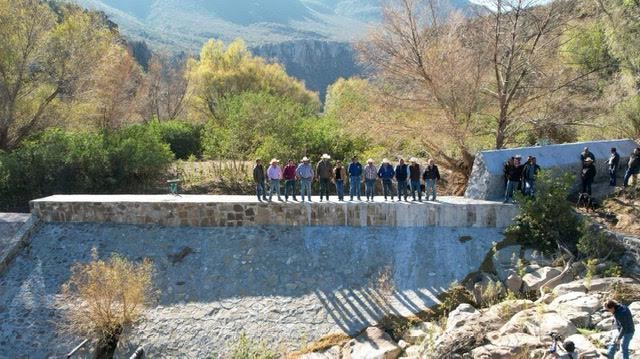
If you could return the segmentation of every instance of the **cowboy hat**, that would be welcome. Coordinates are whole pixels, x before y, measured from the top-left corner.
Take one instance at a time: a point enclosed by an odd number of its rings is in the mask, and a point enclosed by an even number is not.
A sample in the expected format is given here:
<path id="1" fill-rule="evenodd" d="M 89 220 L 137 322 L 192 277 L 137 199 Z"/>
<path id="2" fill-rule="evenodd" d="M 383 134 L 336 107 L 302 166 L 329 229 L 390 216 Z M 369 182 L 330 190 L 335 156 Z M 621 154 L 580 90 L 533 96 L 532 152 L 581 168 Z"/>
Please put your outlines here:
<path id="1" fill-rule="evenodd" d="M 389 160 L 386 158 L 385 157 L 382 161 L 382 163 L 389 163 Z"/>
<path id="2" fill-rule="evenodd" d="M 331 158 L 330 155 L 329 155 L 325 153 L 326 154 L 324 154 L 320 157 L 323 159 L 329 159 Z"/>
<path id="3" fill-rule="evenodd" d="M 305 155 L 302 159 L 303 162 L 308 162 L 309 160 L 310 159 L 306 156 Z"/>
<path id="4" fill-rule="evenodd" d="M 279 162 L 279 160 L 275 158 L 273 158 L 270 162 L 270 164 L 277 163 Z"/>
<path id="5" fill-rule="evenodd" d="M 593 159 L 589 157 L 588 157 L 583 161 L 588 162 L 593 162 Z"/>
<path id="6" fill-rule="evenodd" d="M 370 157 L 367 161 L 367 163 L 372 163 L 375 161 L 371 158 Z"/>
<path id="7" fill-rule="evenodd" d="M 410 160 L 410 162 L 415 162 L 413 163 L 417 162 L 417 159 L 415 157 L 411 157 Z"/>

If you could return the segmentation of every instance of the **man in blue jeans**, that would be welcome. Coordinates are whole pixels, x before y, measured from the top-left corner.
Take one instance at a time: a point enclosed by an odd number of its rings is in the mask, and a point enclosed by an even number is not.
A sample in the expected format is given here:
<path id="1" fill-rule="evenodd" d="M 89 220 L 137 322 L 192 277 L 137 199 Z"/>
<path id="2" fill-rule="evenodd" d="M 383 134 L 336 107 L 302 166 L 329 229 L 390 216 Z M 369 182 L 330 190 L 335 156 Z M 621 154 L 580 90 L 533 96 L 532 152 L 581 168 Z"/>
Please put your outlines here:
<path id="1" fill-rule="evenodd" d="M 423 174 L 423 178 L 425 181 L 425 197 L 427 201 L 431 192 L 432 194 L 432 201 L 436 201 L 436 181 L 440 179 L 440 175 L 439 170 L 433 159 L 430 159 L 427 165 Z"/>
<path id="2" fill-rule="evenodd" d="M 364 169 L 365 187 L 365 192 L 367 199 L 367 201 L 371 200 L 372 202 L 374 199 L 375 189 L 375 185 L 378 175 L 378 170 L 374 163 L 373 159 L 369 158 L 367 161 L 367 164 Z"/>
<path id="3" fill-rule="evenodd" d="M 333 175 L 333 169 L 329 161 L 331 157 L 327 154 L 323 154 L 321 158 L 316 167 L 316 171 L 315 173 L 319 181 L 320 185 L 320 200 L 322 203 L 323 195 L 325 196 L 327 201 L 329 200 L 329 185 L 332 179 Z"/>
<path id="4" fill-rule="evenodd" d="M 421 173 L 420 166 L 415 157 L 410 159 L 411 164 L 409 167 L 409 175 L 411 187 L 411 193 L 414 201 L 416 201 L 416 191 L 418 194 L 418 201 L 422 202 L 421 201 L 422 196 L 421 183 Z"/>
<path id="5" fill-rule="evenodd" d="M 407 185 L 408 171 L 408 167 L 403 158 L 399 158 L 399 163 L 395 169 L 395 176 L 397 183 L 398 201 L 402 201 L 402 196 L 404 196 L 404 200 L 407 201 Z"/>
<path id="6" fill-rule="evenodd" d="M 613 314 L 615 323 L 618 330 L 618 334 L 614 342 L 609 345 L 608 352 L 608 358 L 613 359 L 618 348 L 621 350 L 623 359 L 629 359 L 629 349 L 630 343 L 635 331 L 635 327 L 632 314 L 629 308 L 613 300 L 608 300 L 603 306 L 605 310 L 612 314 Z"/>
<path id="7" fill-rule="evenodd" d="M 310 163 L 309 157 L 304 156 L 302 162 L 298 167 L 296 171 L 296 176 L 300 179 L 301 189 L 301 199 L 303 203 L 305 201 L 304 196 L 307 195 L 309 203 L 311 200 L 311 183 L 314 177 L 314 171 Z"/>
<path id="8" fill-rule="evenodd" d="M 267 200 L 266 193 L 266 189 L 265 185 L 266 175 L 261 159 L 256 159 L 256 164 L 253 170 L 253 177 L 256 187 L 256 194 L 259 201 Z"/>
<path id="9" fill-rule="evenodd" d="M 386 202 L 388 196 L 390 196 L 392 201 L 394 196 L 392 192 L 392 181 L 395 174 L 393 167 L 386 158 L 382 160 L 382 164 L 378 171 L 378 177 L 382 179 L 383 189 L 383 194 Z"/>
<path id="10" fill-rule="evenodd" d="M 356 156 L 353 156 L 350 164 L 348 168 L 348 172 L 350 179 L 350 200 L 353 201 L 354 196 L 357 196 L 357 199 L 361 201 L 360 188 L 361 190 L 361 181 L 363 169 L 362 165 L 358 161 Z"/>

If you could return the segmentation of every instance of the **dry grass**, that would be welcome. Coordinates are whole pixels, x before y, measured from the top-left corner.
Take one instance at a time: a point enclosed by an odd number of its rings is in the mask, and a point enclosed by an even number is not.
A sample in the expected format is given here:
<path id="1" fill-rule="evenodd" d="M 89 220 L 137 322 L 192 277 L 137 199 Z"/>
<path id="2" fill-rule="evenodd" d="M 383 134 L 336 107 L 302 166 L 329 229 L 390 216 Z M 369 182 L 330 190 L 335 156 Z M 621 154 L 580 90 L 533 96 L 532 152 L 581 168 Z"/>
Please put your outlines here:
<path id="1" fill-rule="evenodd" d="M 150 260 L 144 260 L 141 264 L 136 264 L 119 255 L 115 254 L 107 260 L 102 260 L 98 258 L 95 247 L 92 251 L 93 260 L 86 264 L 76 264 L 72 269 L 72 275 L 68 282 L 63 285 L 61 301 L 69 307 L 65 312 L 66 320 L 65 329 L 78 334 L 94 338 L 100 341 L 111 341 L 115 337 L 116 341 L 123 329 L 140 318 L 145 308 L 155 300 L 156 294 L 153 283 L 154 266 Z"/>
<path id="2" fill-rule="evenodd" d="M 346 334 L 342 333 L 334 333 L 325 336 L 318 340 L 314 342 L 308 344 L 301 349 L 288 354 L 286 357 L 288 359 L 297 359 L 308 353 L 324 351 L 334 346 L 342 346 L 352 338 Z"/>
<path id="3" fill-rule="evenodd" d="M 219 160 L 215 161 L 200 161 L 196 162 L 184 161 L 175 161 L 168 176 L 181 179 L 181 192 L 198 194 L 203 193 L 238 194 L 244 194 L 253 193 L 254 190 L 252 177 L 253 163 L 248 161 L 224 160 Z"/>

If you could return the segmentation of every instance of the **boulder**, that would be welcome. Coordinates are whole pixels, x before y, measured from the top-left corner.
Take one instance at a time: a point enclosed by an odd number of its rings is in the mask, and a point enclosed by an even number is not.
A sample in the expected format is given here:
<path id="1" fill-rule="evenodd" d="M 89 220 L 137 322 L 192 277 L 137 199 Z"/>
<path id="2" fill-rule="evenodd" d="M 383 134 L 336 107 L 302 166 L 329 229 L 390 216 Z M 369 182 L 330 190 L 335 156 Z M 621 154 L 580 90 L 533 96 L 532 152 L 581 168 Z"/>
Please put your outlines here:
<path id="1" fill-rule="evenodd" d="M 634 323 L 639 324 L 640 324 L 640 301 L 639 301 L 631 303 L 629 306 L 628 306 L 631 311 L 633 315 L 634 321 Z"/>
<path id="2" fill-rule="evenodd" d="M 345 344 L 342 350 L 342 357 L 346 359 L 394 359 L 398 357 L 402 351 L 402 350 L 392 339 L 389 335 L 381 329 L 376 327 L 369 327 L 362 333 Z"/>
<path id="3" fill-rule="evenodd" d="M 525 290 L 537 290 L 545 283 L 551 279 L 557 276 L 561 273 L 561 270 L 553 267 L 543 267 L 533 271 L 524 275 L 522 279 L 525 285 Z"/>
<path id="4" fill-rule="evenodd" d="M 511 291 L 516 293 L 520 292 L 522 286 L 523 280 L 516 273 L 512 273 L 507 277 L 506 282 L 507 289 L 511 290 Z"/>
<path id="5" fill-rule="evenodd" d="M 550 332 L 556 332 L 565 337 L 577 333 L 576 326 L 571 322 L 555 312 L 542 312 L 537 308 L 532 308 L 517 313 L 505 324 L 497 331 L 498 336 L 513 333 L 524 333 L 543 338 Z"/>
<path id="6" fill-rule="evenodd" d="M 523 333 L 511 333 L 513 334 L 497 335 L 492 337 L 492 334 L 489 334 L 489 338 L 490 344 L 471 350 L 473 358 L 484 359 L 506 359 L 515 357 L 525 352 L 543 345 L 537 337 Z"/>
<path id="7" fill-rule="evenodd" d="M 544 256 L 539 250 L 528 248 L 524 250 L 523 256 L 523 260 L 528 263 L 532 264 L 536 264 L 540 266 L 550 266 L 553 261 L 550 257 Z"/>
<path id="8" fill-rule="evenodd" d="M 614 322 L 612 318 L 605 318 L 607 319 L 603 319 L 596 324 L 595 327 L 597 330 L 604 331 L 610 331 L 614 329 Z"/>
<path id="9" fill-rule="evenodd" d="M 606 277 L 608 278 L 600 278 L 592 279 L 589 283 L 583 279 L 582 279 L 559 285 L 552 290 L 558 296 L 572 292 L 602 292 L 609 291 L 612 284 L 618 282 L 628 284 L 633 284 L 635 280 L 628 278 Z M 588 284 L 589 288 L 586 288 Z"/>
<path id="10" fill-rule="evenodd" d="M 511 273 L 515 273 L 515 270 L 521 249 L 521 245 L 513 245 L 511 246 L 507 246 L 499 250 L 493 255 L 493 259 L 494 267 L 498 276 L 501 281 L 505 282 L 508 277 Z"/>
<path id="11" fill-rule="evenodd" d="M 469 304 L 465 303 L 462 303 L 454 310 L 449 314 L 447 321 L 446 331 L 450 331 L 454 328 L 462 326 L 468 321 L 479 316 L 480 312 L 475 308 Z"/>
<path id="12" fill-rule="evenodd" d="M 495 324 L 499 327 L 504 324 L 508 320 L 515 314 L 523 310 L 529 309 L 534 307 L 534 303 L 529 300 L 520 299 L 518 300 L 507 300 L 492 306 L 484 313 L 483 312 L 483 317 L 488 318 Z"/>
<path id="13" fill-rule="evenodd" d="M 584 328 L 591 327 L 591 315 L 601 308 L 600 298 L 594 295 L 590 295 L 580 292 L 572 292 L 559 296 L 551 302 L 550 307 L 557 311 L 560 315 L 569 320 L 578 327 L 582 327 Z"/>
<path id="14" fill-rule="evenodd" d="M 575 344 L 576 350 L 580 355 L 580 359 L 589 359 L 593 358 L 594 359 L 599 358 L 598 350 L 589 339 L 584 336 L 580 334 L 575 334 L 570 336 L 565 339 L 571 341 Z"/>
<path id="15" fill-rule="evenodd" d="M 300 357 L 300 359 L 340 359 L 341 355 L 341 350 L 340 346 L 334 346 L 330 348 L 320 352 L 314 352 L 305 354 Z"/>
<path id="16" fill-rule="evenodd" d="M 426 332 L 420 328 L 411 328 L 408 330 L 404 332 L 402 336 L 403 341 L 407 343 L 412 345 L 416 344 L 420 344 L 427 336 Z"/>

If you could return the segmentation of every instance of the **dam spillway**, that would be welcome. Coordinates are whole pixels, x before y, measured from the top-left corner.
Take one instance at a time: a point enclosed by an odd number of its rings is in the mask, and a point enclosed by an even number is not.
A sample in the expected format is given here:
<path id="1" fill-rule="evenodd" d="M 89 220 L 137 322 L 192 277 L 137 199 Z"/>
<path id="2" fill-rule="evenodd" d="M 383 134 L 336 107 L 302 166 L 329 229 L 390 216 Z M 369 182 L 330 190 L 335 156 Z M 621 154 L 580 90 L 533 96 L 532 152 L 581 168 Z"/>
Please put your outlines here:
<path id="1" fill-rule="evenodd" d="M 158 303 L 128 333 L 128 341 L 119 348 L 119 356 L 126 357 L 138 346 L 143 346 L 150 357 L 158 358 L 227 356 L 241 332 L 256 340 L 264 340 L 270 348 L 292 350 L 330 333 L 341 332 L 355 334 L 388 314 L 411 315 L 437 303 L 437 295 L 478 269 L 495 242 L 503 240 L 502 232 L 517 210 L 513 205 L 443 197 L 441 203 L 319 202 L 305 203 L 259 203 L 248 197 L 166 196 L 77 196 L 55 196 L 31 202 L 38 226 L 30 237 L 29 244 L 0 276 L 0 338 L 0 347 L 7 348 L 0 356 L 40 358 L 64 355 L 82 339 L 58 332 L 56 323 L 62 321 L 58 299 L 61 285 L 68 280 L 74 263 L 90 261 L 92 248 L 96 248 L 102 258 L 118 252 L 131 260 L 152 259 L 156 269 L 155 283 L 160 292 Z M 212 214 L 229 222 L 213 225 L 208 222 L 180 222 L 213 206 Z M 389 276 L 391 292 L 380 289 L 376 283 L 385 271 Z M 153 222 L 168 209 L 181 220 Z M 139 213 L 152 213 L 155 207 L 158 212 L 144 219 Z M 250 208 L 256 211 L 254 216 L 244 216 Z M 261 210 L 269 210 L 269 217 L 262 217 Z M 391 211 L 384 217 L 377 211 Z"/>

